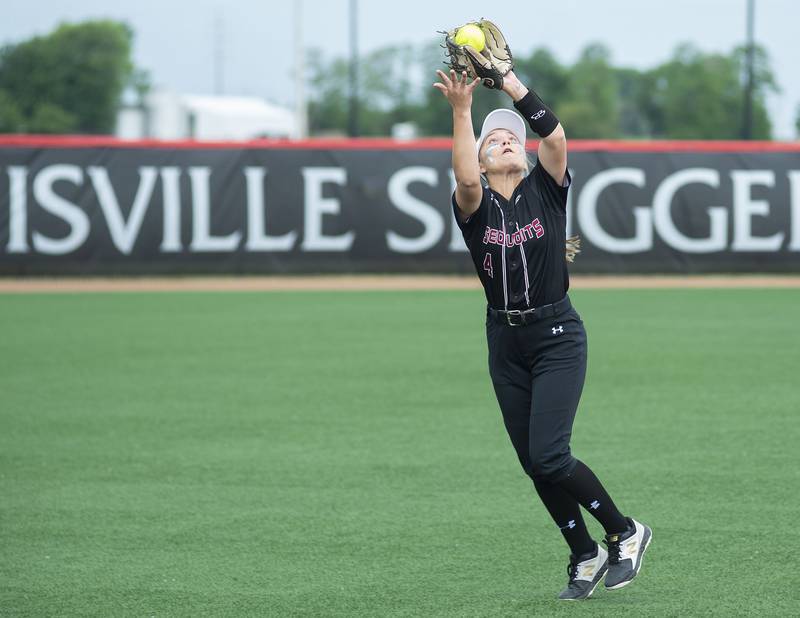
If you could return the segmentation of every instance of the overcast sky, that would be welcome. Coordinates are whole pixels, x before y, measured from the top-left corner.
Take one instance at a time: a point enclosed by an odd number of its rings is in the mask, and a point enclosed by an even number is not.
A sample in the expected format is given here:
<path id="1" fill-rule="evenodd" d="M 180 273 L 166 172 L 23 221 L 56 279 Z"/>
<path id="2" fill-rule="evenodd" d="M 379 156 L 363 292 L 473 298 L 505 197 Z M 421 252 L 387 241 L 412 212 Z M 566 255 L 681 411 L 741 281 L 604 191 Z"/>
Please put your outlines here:
<path id="1" fill-rule="evenodd" d="M 638 0 L 578 0 L 507 2 L 404 0 L 397 2 L 359 0 L 360 50 L 369 51 L 388 44 L 425 42 L 436 36 L 435 31 L 483 16 L 500 24 L 513 49 L 525 54 L 536 46 L 547 46 L 562 62 L 571 63 L 587 43 L 598 40 L 611 48 L 615 65 L 648 68 L 668 58 L 677 43 L 689 41 L 706 51 L 728 52 L 744 40 L 746 0 L 672 0 L 659 2 Z M 135 29 L 135 63 L 151 72 L 154 83 L 183 93 L 204 94 L 214 92 L 215 16 L 221 15 L 225 94 L 259 95 L 277 103 L 291 104 L 293 97 L 291 77 L 294 2 L 269 0 L 143 0 L 116 2 L 107 0 L 37 1 L 6 0 L 0 27 L 0 43 L 12 43 L 50 30 L 60 22 L 106 17 L 124 20 Z M 794 120 L 800 100 L 800 35 L 800 0 L 756 0 L 756 39 L 767 48 L 782 93 L 769 100 L 776 138 L 795 138 Z M 348 49 L 348 0 L 302 0 L 305 47 L 321 47 L 332 55 L 344 55 Z"/>

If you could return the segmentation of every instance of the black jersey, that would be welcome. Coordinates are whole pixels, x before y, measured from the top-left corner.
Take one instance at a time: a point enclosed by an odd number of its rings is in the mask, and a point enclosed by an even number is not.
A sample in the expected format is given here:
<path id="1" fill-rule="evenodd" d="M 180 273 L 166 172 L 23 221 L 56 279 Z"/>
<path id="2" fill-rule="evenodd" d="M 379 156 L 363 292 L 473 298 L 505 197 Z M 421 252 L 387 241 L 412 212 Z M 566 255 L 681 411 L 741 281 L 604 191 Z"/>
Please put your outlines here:
<path id="1" fill-rule="evenodd" d="M 567 170 L 564 186 L 560 186 L 538 162 L 531 172 L 516 186 L 509 202 L 497 192 L 485 187 L 479 208 L 465 223 L 461 220 L 454 192 L 452 202 L 457 221 L 471 255 L 490 307 L 500 310 L 523 310 L 556 302 L 566 295 L 569 285 L 566 257 L 566 201 L 571 178 Z"/>

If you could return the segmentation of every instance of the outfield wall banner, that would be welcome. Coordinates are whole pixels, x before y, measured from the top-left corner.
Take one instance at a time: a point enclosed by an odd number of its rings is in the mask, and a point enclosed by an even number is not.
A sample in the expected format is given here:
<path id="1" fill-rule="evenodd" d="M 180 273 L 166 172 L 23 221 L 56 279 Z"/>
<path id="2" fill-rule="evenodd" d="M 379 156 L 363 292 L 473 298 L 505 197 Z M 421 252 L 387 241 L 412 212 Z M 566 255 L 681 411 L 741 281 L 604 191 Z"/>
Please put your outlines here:
<path id="1" fill-rule="evenodd" d="M 447 139 L 400 143 L 386 140 L 227 143 L 223 144 L 127 142 L 98 138 L 49 138 L 0 136 L 0 274 L 316 273 L 343 272 L 464 273 L 473 270 L 449 206 L 454 183 Z M 583 250 L 571 270 L 590 273 L 800 272 L 800 144 L 745 142 L 571 142 L 569 164 L 574 179 L 568 207 L 568 233 L 581 235 Z"/>

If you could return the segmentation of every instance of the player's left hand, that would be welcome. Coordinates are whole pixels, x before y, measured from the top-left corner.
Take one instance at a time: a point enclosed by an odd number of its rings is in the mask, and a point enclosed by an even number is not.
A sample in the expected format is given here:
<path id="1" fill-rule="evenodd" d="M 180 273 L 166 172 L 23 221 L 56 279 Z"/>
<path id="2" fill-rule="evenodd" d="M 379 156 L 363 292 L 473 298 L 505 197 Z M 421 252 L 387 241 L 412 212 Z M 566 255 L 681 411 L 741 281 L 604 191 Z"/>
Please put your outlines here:
<path id="1" fill-rule="evenodd" d="M 483 32 L 485 39 L 485 48 L 479 52 L 468 45 L 459 45 L 455 43 L 455 36 L 459 28 L 444 32 L 449 67 L 458 72 L 467 71 L 469 78 L 479 77 L 487 88 L 499 90 L 503 89 L 504 76 L 513 69 L 513 56 L 504 36 L 498 27 L 492 21 L 482 19 L 472 23 Z"/>

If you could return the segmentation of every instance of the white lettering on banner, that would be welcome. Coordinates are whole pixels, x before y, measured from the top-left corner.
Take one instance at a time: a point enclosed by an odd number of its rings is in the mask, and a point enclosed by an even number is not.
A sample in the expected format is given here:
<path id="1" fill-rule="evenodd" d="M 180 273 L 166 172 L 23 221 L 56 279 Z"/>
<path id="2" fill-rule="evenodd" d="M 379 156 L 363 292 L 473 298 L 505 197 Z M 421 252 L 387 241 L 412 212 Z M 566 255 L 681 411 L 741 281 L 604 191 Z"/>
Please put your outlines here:
<path id="1" fill-rule="evenodd" d="M 437 186 L 438 182 L 437 174 L 434 168 L 418 166 L 405 168 L 397 171 L 390 178 L 388 184 L 388 194 L 390 202 L 399 210 L 411 216 L 422 223 L 425 229 L 421 236 L 414 238 L 406 238 L 390 230 L 386 232 L 387 246 L 393 251 L 400 253 L 420 253 L 433 247 L 441 238 L 444 232 L 444 222 L 440 214 L 434 207 L 410 194 L 407 187 L 413 182 L 422 182 L 432 186 Z"/>
<path id="2" fill-rule="evenodd" d="M 95 190 L 97 198 L 106 220 L 112 241 L 122 254 L 126 255 L 130 254 L 137 238 L 148 206 L 151 198 L 158 174 L 155 167 L 139 167 L 139 175 L 140 179 L 127 222 L 124 218 L 116 195 L 105 168 L 89 166 L 87 171 Z"/>
<path id="3" fill-rule="evenodd" d="M 34 249 L 41 253 L 52 255 L 66 254 L 76 250 L 86 241 L 90 232 L 90 223 L 88 215 L 78 206 L 55 193 L 53 186 L 56 181 L 65 181 L 80 186 L 83 182 L 83 174 L 81 168 L 77 166 L 64 164 L 57 164 L 43 168 L 35 177 L 33 183 L 33 196 L 37 203 L 45 210 L 66 222 L 70 229 L 66 237 L 59 239 L 53 239 L 35 231 L 32 236 Z"/>
<path id="4" fill-rule="evenodd" d="M 239 244 L 241 239 L 241 232 L 237 230 L 226 236 L 212 236 L 210 229 L 210 177 L 211 169 L 207 167 L 189 167 L 192 192 L 193 235 L 190 247 L 193 251 L 202 252 L 233 252 Z"/>
<path id="5" fill-rule="evenodd" d="M 452 195 L 456 188 L 456 181 L 454 171 L 450 167 L 448 174 L 450 181 L 450 191 L 446 202 L 449 215 L 450 229 L 451 230 L 448 250 L 452 252 L 461 252 L 465 253 L 469 251 L 464 241 L 463 236 L 457 224 L 452 204 Z"/>
<path id="6" fill-rule="evenodd" d="M 138 183 L 129 203 L 117 191 L 132 195 L 131 177 L 115 178 L 114 167 L 55 164 L 33 172 L 29 167 L 18 165 L 0 168 L 0 182 L 9 179 L 0 217 L 5 245 L 0 254 L 24 254 L 63 255 L 83 247 L 91 235 L 105 239 L 105 227 L 96 211 L 103 213 L 112 245 L 123 255 L 135 254 L 142 234 L 162 235 L 160 253 L 232 252 L 241 248 L 248 252 L 293 252 L 349 251 L 357 233 L 353 230 L 326 235 L 323 228 L 342 210 L 341 196 L 323 197 L 328 191 L 339 193 L 347 184 L 347 169 L 340 167 L 302 167 L 304 230 L 294 228 L 273 236 L 275 203 L 267 195 L 273 181 L 265 167 L 243 167 L 212 177 L 213 167 L 141 166 L 138 170 Z M 570 191 L 567 200 L 567 235 L 581 233 L 587 245 L 609 253 L 621 255 L 652 250 L 656 236 L 677 253 L 696 254 L 723 252 L 800 252 L 800 170 L 776 171 L 695 167 L 679 169 L 652 185 L 653 194 L 643 191 L 648 185 L 645 169 L 631 167 L 605 169 L 586 179 L 584 186 Z M 445 177 L 433 165 L 398 168 L 387 180 L 388 204 L 422 226 L 417 236 L 406 236 L 382 226 L 371 232 L 385 238 L 388 251 L 400 254 L 420 254 L 445 249 L 453 254 L 467 251 L 449 199 L 455 187 L 454 173 L 448 168 L 449 186 L 445 215 L 438 197 Z M 213 195 L 231 195 L 222 188 L 236 182 L 231 193 L 245 196 L 247 204 L 211 204 L 212 180 L 217 181 Z M 414 183 L 424 184 L 418 189 L 437 193 L 436 204 L 417 198 Z M 182 200 L 191 200 L 192 230 L 182 230 L 182 216 L 190 214 Z M 629 222 L 633 216 L 633 236 L 621 237 L 619 218 Z M 697 217 L 708 218 L 708 231 L 699 236 L 695 224 Z M 163 204 L 163 230 L 158 230 L 157 214 L 148 211 Z M 602 227 L 599 215 L 607 211 L 610 218 L 607 228 Z M 227 226 L 226 235 L 214 235 L 211 227 Z M 732 202 L 721 204 L 718 195 L 725 195 L 732 190 Z M 61 194 L 81 195 L 75 204 Z M 629 193 L 637 196 L 632 205 Z M 302 215 L 293 210 L 293 219 Z M 624 183 L 624 199 L 619 195 Z"/>
<path id="7" fill-rule="evenodd" d="M 19 166 L 9 166 L 7 171 L 9 179 L 9 209 L 9 241 L 7 248 L 7 253 L 27 253 L 29 249 L 27 241 L 27 168 Z"/>
<path id="8" fill-rule="evenodd" d="M 181 208 L 180 197 L 180 187 L 179 183 L 181 171 L 179 167 L 165 167 L 160 170 L 163 198 L 163 233 L 160 248 L 161 253 L 173 253 L 182 251 L 180 219 Z"/>
<path id="9" fill-rule="evenodd" d="M 623 239 L 611 235 L 602 228 L 597 217 L 597 205 L 600 194 L 608 187 L 617 183 L 627 183 L 642 188 L 645 184 L 645 172 L 637 168 L 613 168 L 597 174 L 587 181 L 578 199 L 578 220 L 581 231 L 588 241 L 605 251 L 622 254 L 642 252 L 652 249 L 653 239 L 652 213 L 649 207 L 633 207 L 635 223 L 635 232 L 633 238 Z"/>
<path id="10" fill-rule="evenodd" d="M 791 240 L 788 249 L 792 251 L 800 251 L 800 171 L 790 171 L 788 174 L 790 184 L 790 188 L 791 236 Z"/>
<path id="11" fill-rule="evenodd" d="M 346 184 L 346 169 L 338 167 L 326 167 L 312 168 L 302 168 L 305 189 L 304 204 L 304 236 L 301 248 L 306 251 L 346 251 L 350 249 L 356 235 L 352 230 L 337 236 L 327 236 L 322 233 L 322 219 L 325 214 L 334 215 L 340 213 L 340 201 L 335 198 L 322 198 L 322 188 L 325 183 L 335 183 L 342 186 Z"/>
<path id="12" fill-rule="evenodd" d="M 264 183 L 266 174 L 266 169 L 262 167 L 246 167 L 244 171 L 246 179 L 247 193 L 247 224 L 248 234 L 245 248 L 249 251 L 290 251 L 296 242 L 297 234 L 295 230 L 279 236 L 269 236 L 266 232 L 265 215 Z"/>
<path id="13" fill-rule="evenodd" d="M 663 180 L 656 190 L 653 200 L 653 215 L 655 227 L 660 237 L 673 248 L 689 253 L 707 253 L 724 250 L 727 242 L 727 211 L 725 207 L 713 206 L 708 208 L 710 220 L 710 232 L 707 238 L 689 238 L 678 230 L 671 215 L 672 202 L 677 191 L 688 184 L 703 183 L 718 189 L 720 182 L 719 174 L 716 170 L 705 168 L 689 168 L 674 173 Z"/>
<path id="14" fill-rule="evenodd" d="M 731 172 L 731 177 L 733 184 L 733 202 L 734 234 L 731 249 L 735 251 L 777 251 L 781 246 L 784 236 L 783 232 L 779 232 L 771 236 L 763 237 L 756 237 L 752 235 L 752 216 L 768 216 L 770 205 L 766 200 L 752 200 L 751 190 L 754 185 L 760 185 L 774 187 L 775 181 L 774 171 L 768 170 L 736 170 Z"/>

